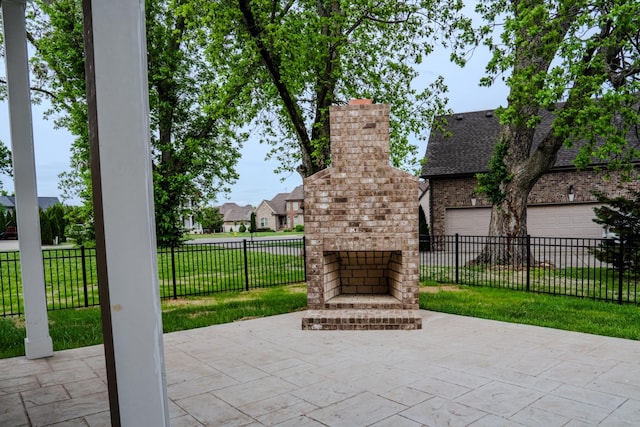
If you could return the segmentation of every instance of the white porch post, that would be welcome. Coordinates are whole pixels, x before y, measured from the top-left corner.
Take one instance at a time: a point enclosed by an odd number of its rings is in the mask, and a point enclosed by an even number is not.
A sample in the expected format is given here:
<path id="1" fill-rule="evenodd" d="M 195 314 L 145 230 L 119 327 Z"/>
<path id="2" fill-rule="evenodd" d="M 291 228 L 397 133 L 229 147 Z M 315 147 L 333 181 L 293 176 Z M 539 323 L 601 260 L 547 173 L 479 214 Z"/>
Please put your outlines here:
<path id="1" fill-rule="evenodd" d="M 30 91 L 26 38 L 25 15 L 25 0 L 1 0 L 5 42 L 5 57 L 7 73 L 8 100 L 16 202 L 17 224 L 20 254 L 26 328 L 25 351 L 27 359 L 47 357 L 53 354 L 52 340 L 49 334 L 40 230 L 36 183 Z"/>
<path id="2" fill-rule="evenodd" d="M 113 425 L 129 426 L 168 426 L 169 422 L 165 375 L 155 231 L 151 161 L 144 0 L 85 0 L 83 5 L 85 22 L 87 77 L 92 174 L 98 259 L 106 270 L 98 266 L 104 324 L 106 310 L 105 343 L 112 337 L 112 354 L 106 355 L 110 392 L 117 396 L 117 408 L 111 403 Z"/>

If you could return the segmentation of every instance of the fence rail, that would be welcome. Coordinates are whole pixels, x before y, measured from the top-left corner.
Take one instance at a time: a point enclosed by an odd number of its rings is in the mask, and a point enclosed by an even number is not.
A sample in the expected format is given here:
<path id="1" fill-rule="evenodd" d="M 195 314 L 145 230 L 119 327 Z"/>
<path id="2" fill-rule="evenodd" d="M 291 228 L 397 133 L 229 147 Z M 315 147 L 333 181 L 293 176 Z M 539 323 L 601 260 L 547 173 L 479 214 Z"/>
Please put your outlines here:
<path id="1" fill-rule="evenodd" d="M 158 271 L 161 298 L 166 299 L 233 291 L 240 291 L 305 281 L 304 238 L 275 240 L 246 240 L 230 242 L 187 244 L 179 246 L 158 248 Z M 95 248 L 43 249 L 43 257 L 47 306 L 49 310 L 95 306 L 99 304 Z M 19 252 L 0 252 L 0 317 L 19 315 L 24 311 Z"/>
<path id="2" fill-rule="evenodd" d="M 421 252 L 421 281 L 497 287 L 543 293 L 582 297 L 624 303 L 640 303 L 640 241 L 609 239 L 526 237 L 519 239 L 493 238 L 481 236 L 446 235 L 442 236 L 421 236 L 421 247 L 428 250 Z"/>
<path id="3" fill-rule="evenodd" d="M 532 237 L 512 240 L 474 236 L 449 235 L 445 236 L 420 236 L 420 281 L 425 282 L 448 283 L 497 287 L 552 294 L 558 294 L 624 303 L 640 303 L 640 242 L 605 239 L 548 238 Z M 248 240 L 164 247 L 158 249 L 158 267 L 161 298 L 166 299 L 252 289 L 305 281 L 304 238 L 275 240 Z M 43 249 L 46 296 L 49 310 L 95 306 L 99 304 L 95 249 L 82 247 L 73 249 Z M 23 314 L 23 307 L 19 252 L 0 252 L 0 317 Z M 480 257 L 489 248 L 503 257 Z"/>

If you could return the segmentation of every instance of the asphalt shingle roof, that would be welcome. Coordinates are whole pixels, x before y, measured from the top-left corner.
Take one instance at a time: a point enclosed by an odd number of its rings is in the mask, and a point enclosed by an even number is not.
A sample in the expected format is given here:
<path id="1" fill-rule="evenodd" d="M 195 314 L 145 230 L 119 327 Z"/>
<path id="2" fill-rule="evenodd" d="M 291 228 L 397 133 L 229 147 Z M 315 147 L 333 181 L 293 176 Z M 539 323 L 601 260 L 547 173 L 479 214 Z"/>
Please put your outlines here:
<path id="1" fill-rule="evenodd" d="M 228 202 L 219 207 L 219 212 L 223 217 L 225 222 L 240 221 L 249 221 L 253 207 L 249 205 L 245 206 L 240 206 L 235 203 Z"/>
<path id="2" fill-rule="evenodd" d="M 300 185 L 296 187 L 295 187 L 293 191 L 287 196 L 286 200 L 303 200 L 304 198 L 304 194 L 303 187 L 304 186 Z"/>
<path id="3" fill-rule="evenodd" d="M 50 207 L 60 202 L 57 197 L 48 197 L 44 196 L 42 197 L 38 197 L 38 202 L 39 206 L 43 211 Z M 0 196 L 0 205 L 1 205 L 7 208 L 15 208 L 15 196 Z"/>
<path id="4" fill-rule="evenodd" d="M 422 177 L 430 177 L 448 175 L 467 175 L 486 171 L 500 132 L 499 120 L 493 110 L 483 110 L 449 115 L 444 117 L 446 121 L 446 130 L 451 134 L 438 130 L 433 130 L 430 136 L 426 152 L 426 161 L 423 167 Z M 541 121 L 536 129 L 532 149 L 535 149 L 551 127 L 553 116 L 551 112 L 545 110 L 541 111 Z M 573 162 L 579 149 L 563 147 L 558 153 L 554 168 L 573 168 Z"/>
<path id="5" fill-rule="evenodd" d="M 274 198 L 266 202 L 271 208 L 275 214 L 280 215 L 286 215 L 286 201 L 289 197 L 290 193 L 278 193 Z"/>

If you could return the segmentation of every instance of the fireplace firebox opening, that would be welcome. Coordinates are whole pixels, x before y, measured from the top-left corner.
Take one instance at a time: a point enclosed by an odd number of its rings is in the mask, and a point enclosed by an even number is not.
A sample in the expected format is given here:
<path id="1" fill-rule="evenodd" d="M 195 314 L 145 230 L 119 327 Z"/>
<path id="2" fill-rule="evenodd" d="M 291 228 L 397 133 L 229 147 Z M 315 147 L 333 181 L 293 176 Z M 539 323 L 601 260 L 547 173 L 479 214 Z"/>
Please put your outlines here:
<path id="1" fill-rule="evenodd" d="M 340 295 L 389 295 L 401 300 L 402 290 L 402 256 L 400 251 L 332 251 L 324 253 L 324 287 L 325 301 Z"/>

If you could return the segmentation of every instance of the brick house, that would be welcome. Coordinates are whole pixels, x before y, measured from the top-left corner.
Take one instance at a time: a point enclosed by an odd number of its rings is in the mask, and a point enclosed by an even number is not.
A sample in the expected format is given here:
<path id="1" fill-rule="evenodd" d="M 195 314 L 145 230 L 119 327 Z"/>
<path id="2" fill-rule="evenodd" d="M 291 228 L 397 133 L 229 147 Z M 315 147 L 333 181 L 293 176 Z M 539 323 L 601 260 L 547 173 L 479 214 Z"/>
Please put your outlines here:
<path id="1" fill-rule="evenodd" d="M 304 195 L 302 184 L 289 193 L 280 193 L 270 200 L 263 200 L 256 210 L 256 220 L 258 228 L 265 228 L 277 231 L 294 228 L 298 224 L 304 225 L 303 210 Z"/>
<path id="2" fill-rule="evenodd" d="M 286 220 L 287 228 L 292 229 L 299 225 L 304 225 L 304 195 L 303 186 L 301 185 L 295 188 L 288 196 L 286 199 Z"/>
<path id="3" fill-rule="evenodd" d="M 500 131 L 499 121 L 492 109 L 451 115 L 446 117 L 446 132 L 434 130 L 430 136 L 426 152 L 426 160 L 421 177 L 429 181 L 429 211 L 427 220 L 434 235 L 450 234 L 473 235 L 486 235 L 489 227 L 491 205 L 483 196 L 475 194 L 476 182 L 475 174 L 488 171 L 488 164 Z M 599 205 L 591 192 L 595 189 L 613 195 L 619 192 L 620 177 L 612 173 L 609 180 L 592 168 L 578 172 L 572 163 L 577 150 L 562 148 L 558 154 L 554 167 L 538 181 L 529 194 L 527 220 L 529 234 L 533 236 L 584 237 L 602 238 L 602 228 L 591 220 L 595 217 L 593 208 Z M 534 147 L 551 124 L 552 115 L 544 110 L 534 141 Z M 629 138 L 631 143 L 638 143 L 631 134 Z"/>

